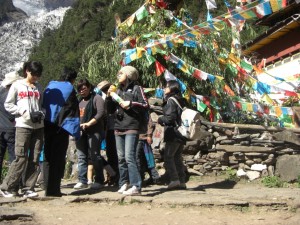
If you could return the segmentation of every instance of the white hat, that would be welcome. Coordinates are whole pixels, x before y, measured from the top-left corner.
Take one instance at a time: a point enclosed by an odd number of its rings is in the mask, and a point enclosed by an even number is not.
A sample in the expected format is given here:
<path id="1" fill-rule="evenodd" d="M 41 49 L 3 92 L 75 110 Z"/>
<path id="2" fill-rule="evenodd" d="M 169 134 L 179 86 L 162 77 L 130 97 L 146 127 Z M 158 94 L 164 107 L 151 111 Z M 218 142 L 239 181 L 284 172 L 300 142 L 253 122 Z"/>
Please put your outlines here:
<path id="1" fill-rule="evenodd" d="M 134 81 L 136 81 L 138 79 L 139 75 L 139 73 L 135 67 L 129 66 L 125 66 L 121 68 L 120 71 L 121 72 L 125 73 L 128 79 Z"/>
<path id="2" fill-rule="evenodd" d="M 110 86 L 111 84 L 109 81 L 105 80 L 101 82 L 96 86 L 101 90 L 102 90 Z"/>
<path id="3" fill-rule="evenodd" d="M 15 72 L 11 72 L 6 74 L 4 79 L 1 84 L 4 87 L 8 86 L 9 85 L 10 85 L 17 80 L 23 79 L 23 77 L 19 76 L 17 72 L 18 71 L 13 71 Z"/>

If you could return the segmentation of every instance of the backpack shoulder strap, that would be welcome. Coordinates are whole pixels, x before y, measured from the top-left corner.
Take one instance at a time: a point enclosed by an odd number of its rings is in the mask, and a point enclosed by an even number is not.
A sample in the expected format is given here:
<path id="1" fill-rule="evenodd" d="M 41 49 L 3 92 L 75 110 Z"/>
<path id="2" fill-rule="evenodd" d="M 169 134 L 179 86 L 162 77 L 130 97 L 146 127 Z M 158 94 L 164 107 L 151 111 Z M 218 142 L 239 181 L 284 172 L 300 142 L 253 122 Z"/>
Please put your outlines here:
<path id="1" fill-rule="evenodd" d="M 183 109 L 177 99 L 173 97 L 171 97 L 167 100 L 171 99 L 178 105 L 181 110 L 183 110 Z"/>

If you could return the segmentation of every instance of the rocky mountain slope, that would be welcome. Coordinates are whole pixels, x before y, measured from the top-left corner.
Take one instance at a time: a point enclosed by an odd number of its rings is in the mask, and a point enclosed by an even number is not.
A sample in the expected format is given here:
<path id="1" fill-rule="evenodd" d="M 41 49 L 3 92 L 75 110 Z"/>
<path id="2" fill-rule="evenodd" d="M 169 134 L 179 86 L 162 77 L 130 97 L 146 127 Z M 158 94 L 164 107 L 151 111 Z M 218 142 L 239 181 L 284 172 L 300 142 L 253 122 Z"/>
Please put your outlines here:
<path id="1" fill-rule="evenodd" d="M 38 44 L 46 30 L 53 30 L 58 28 L 62 22 L 65 12 L 70 8 L 66 8 L 66 6 L 71 6 L 76 0 L 0 0 L 0 50 L 0 80 L 2 80 L 5 74 L 14 70 L 18 70 L 22 66 L 23 62 L 27 60 L 33 46 Z"/>
<path id="2" fill-rule="evenodd" d="M 0 11 L 0 26 L 8 22 L 18 21 L 26 18 L 27 16 L 25 12 L 20 9 L 15 7 L 12 0 L 1 0 Z"/>
<path id="3" fill-rule="evenodd" d="M 0 80 L 2 80 L 5 74 L 11 71 L 20 69 L 23 62 L 27 60 L 32 47 L 38 43 L 42 37 L 45 31 L 49 29 L 52 30 L 58 28 L 62 21 L 65 13 L 69 8 L 60 8 L 44 14 L 40 14 L 18 22 L 13 22 L 4 24 L 0 29 L 0 44 L 1 48 L 0 55 Z"/>

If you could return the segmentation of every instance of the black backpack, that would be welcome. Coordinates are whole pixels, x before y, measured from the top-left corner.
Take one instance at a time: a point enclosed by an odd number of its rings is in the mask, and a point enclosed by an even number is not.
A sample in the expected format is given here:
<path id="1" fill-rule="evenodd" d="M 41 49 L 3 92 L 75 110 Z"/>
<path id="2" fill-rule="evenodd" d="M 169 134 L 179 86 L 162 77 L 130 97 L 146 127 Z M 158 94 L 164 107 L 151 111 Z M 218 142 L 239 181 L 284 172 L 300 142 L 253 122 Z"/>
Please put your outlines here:
<path id="1" fill-rule="evenodd" d="M 148 130 L 148 125 L 150 113 L 149 112 L 149 108 L 148 108 L 144 110 L 138 114 L 139 122 L 139 134 L 146 134 Z M 137 92 L 137 89 L 141 87 L 139 85 L 135 85 L 133 89 L 133 95 L 135 100 L 137 98 L 135 97 Z"/>

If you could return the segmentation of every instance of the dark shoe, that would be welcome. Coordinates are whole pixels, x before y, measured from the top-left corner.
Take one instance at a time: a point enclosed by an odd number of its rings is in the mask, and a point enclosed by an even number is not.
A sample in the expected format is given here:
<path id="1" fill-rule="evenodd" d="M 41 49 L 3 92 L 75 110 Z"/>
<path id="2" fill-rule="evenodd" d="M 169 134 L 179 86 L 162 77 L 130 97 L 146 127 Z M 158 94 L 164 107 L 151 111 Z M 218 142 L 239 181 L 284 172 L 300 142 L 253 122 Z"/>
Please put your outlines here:
<path id="1" fill-rule="evenodd" d="M 177 189 L 186 190 L 187 188 L 186 184 L 184 183 L 180 183 L 180 184 Z"/>
<path id="2" fill-rule="evenodd" d="M 116 175 L 117 176 L 113 176 L 109 177 L 107 181 L 106 181 L 109 186 L 114 186 L 118 185 L 118 181 L 119 177 Z"/>
<path id="3" fill-rule="evenodd" d="M 44 195 L 47 197 L 59 197 L 66 196 L 66 194 L 62 193 L 48 193 Z"/>
<path id="4" fill-rule="evenodd" d="M 180 181 L 178 180 L 174 181 L 172 181 L 169 183 L 167 188 L 170 189 L 175 189 L 179 188 L 180 184 Z"/>
<path id="5" fill-rule="evenodd" d="M 148 178 L 150 179 L 144 180 L 142 184 L 144 185 L 142 186 L 146 186 L 153 185 L 154 184 L 154 180 L 152 178 Z"/>

